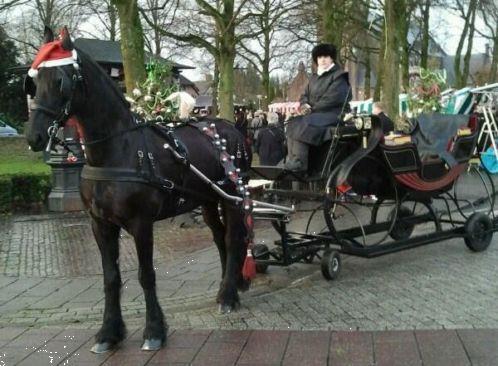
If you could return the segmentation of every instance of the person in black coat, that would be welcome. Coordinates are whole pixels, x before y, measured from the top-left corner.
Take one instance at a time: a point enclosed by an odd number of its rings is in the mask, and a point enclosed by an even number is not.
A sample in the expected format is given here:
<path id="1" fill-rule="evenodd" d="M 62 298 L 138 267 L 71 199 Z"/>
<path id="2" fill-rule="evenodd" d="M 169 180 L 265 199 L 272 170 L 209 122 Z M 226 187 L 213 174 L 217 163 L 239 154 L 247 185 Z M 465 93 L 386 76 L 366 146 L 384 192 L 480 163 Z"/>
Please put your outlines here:
<path id="1" fill-rule="evenodd" d="M 300 104 L 301 115 L 289 121 L 286 132 L 288 153 L 284 168 L 288 170 L 299 171 L 307 171 L 308 163 L 308 153 L 310 145 L 318 146 L 331 138 L 330 127 L 336 125 L 342 112 L 349 112 L 349 102 L 351 98 L 351 89 L 348 78 L 348 74 L 335 62 L 337 54 L 336 46 L 329 44 L 318 44 L 312 51 L 312 57 L 317 67 L 317 72 L 311 76 L 309 83 L 301 97 Z"/>
<path id="2" fill-rule="evenodd" d="M 268 115 L 268 121 L 264 127 L 259 130 L 258 136 L 255 142 L 255 149 L 259 156 L 260 165 L 273 166 L 278 164 L 285 156 L 285 145 L 284 147 L 285 135 L 283 129 L 279 124 L 278 115 L 274 112 L 270 112 Z"/>

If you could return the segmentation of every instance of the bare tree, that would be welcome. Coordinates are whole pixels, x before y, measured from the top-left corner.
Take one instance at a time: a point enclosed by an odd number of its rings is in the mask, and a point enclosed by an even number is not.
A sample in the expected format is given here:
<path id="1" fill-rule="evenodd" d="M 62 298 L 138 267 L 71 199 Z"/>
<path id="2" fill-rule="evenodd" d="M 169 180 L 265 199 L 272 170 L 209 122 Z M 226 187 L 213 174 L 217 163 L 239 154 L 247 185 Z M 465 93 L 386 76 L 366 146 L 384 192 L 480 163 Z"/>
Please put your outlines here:
<path id="1" fill-rule="evenodd" d="M 471 55 L 473 39 L 475 28 L 475 18 L 478 4 L 478 0 L 455 0 L 455 9 L 464 21 L 464 25 L 456 51 L 454 65 L 454 70 L 456 79 L 455 84 L 456 87 L 462 87 L 466 85 L 469 71 L 470 55 Z M 461 57 L 464 44 L 467 39 L 467 48 L 464 58 L 463 70 L 461 63 Z"/>
<path id="2" fill-rule="evenodd" d="M 261 78 L 261 84 L 264 95 L 261 107 L 267 111 L 271 90 L 271 83 L 270 74 L 281 67 L 278 61 L 293 52 L 296 40 L 291 34 L 284 35 L 282 25 L 292 19 L 296 21 L 296 15 L 295 11 L 301 6 L 302 0 L 253 0 L 251 3 L 253 10 L 258 16 L 253 18 L 253 23 L 254 30 L 260 31 L 261 35 L 256 38 L 256 43 L 252 39 L 240 43 L 241 50 L 240 55 L 252 65 L 259 74 Z"/>
<path id="3" fill-rule="evenodd" d="M 178 27 L 173 26 L 166 29 L 156 26 L 148 14 L 142 9 L 141 13 L 151 27 L 158 30 L 161 34 L 186 44 L 204 49 L 212 55 L 219 72 L 218 98 L 220 103 L 220 117 L 233 121 L 234 62 L 236 54 L 236 45 L 246 38 L 251 38 L 257 36 L 258 32 L 238 33 L 237 31 L 241 24 L 254 15 L 247 6 L 248 0 L 217 0 L 213 1 L 201 0 L 187 1 L 180 5 L 182 7 L 174 20 Z"/>
<path id="4" fill-rule="evenodd" d="M 81 32 L 89 35 L 94 38 L 115 41 L 119 39 L 119 26 L 117 9 L 111 0 L 90 0 L 86 2 L 85 7 L 89 17 L 88 22 L 93 27 L 88 27 L 83 31 Z"/>
<path id="5" fill-rule="evenodd" d="M 0 0 L 0 14 L 5 11 L 11 8 L 21 5 L 25 4 L 29 1 L 27 0 Z"/>
<path id="6" fill-rule="evenodd" d="M 498 62 L 498 2 L 491 0 L 481 0 L 480 6 L 480 10 L 481 16 L 484 22 L 487 31 L 486 33 L 478 32 L 492 43 L 492 53 L 491 66 L 488 77 L 489 82 L 498 82 L 497 64 Z"/>
<path id="7" fill-rule="evenodd" d="M 19 47 L 21 58 L 25 61 L 32 59 L 42 41 L 42 37 L 44 26 L 47 25 L 56 30 L 66 26 L 71 30 L 71 34 L 76 35 L 80 34 L 79 29 L 81 25 L 88 19 L 88 12 L 84 12 L 84 5 L 87 2 L 83 0 L 36 0 L 27 2 L 19 2 L 17 7 L 15 16 L 8 22 L 9 37 L 16 42 Z"/>
<path id="8" fill-rule="evenodd" d="M 151 26 L 146 22 L 144 27 L 145 45 L 148 51 L 159 57 L 164 46 L 164 42 L 167 37 L 162 34 L 158 29 L 167 29 L 172 26 L 172 24 L 179 6 L 179 0 L 145 0 L 141 2 L 142 12 L 146 12 L 153 25 Z"/>

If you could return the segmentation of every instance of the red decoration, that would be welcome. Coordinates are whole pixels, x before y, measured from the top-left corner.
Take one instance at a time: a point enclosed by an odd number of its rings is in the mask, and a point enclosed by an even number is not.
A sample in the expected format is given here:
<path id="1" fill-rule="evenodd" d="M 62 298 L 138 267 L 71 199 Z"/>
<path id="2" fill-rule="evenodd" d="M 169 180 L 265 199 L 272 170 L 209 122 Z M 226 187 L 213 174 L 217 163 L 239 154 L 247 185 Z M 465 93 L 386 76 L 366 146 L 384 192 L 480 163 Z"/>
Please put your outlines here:
<path id="1" fill-rule="evenodd" d="M 256 264 L 252 254 L 252 250 L 248 249 L 246 257 L 244 263 L 242 271 L 243 278 L 248 281 L 251 281 L 256 275 Z"/>
<path id="2" fill-rule="evenodd" d="M 75 64 L 77 59 L 76 52 L 75 50 L 67 50 L 62 47 L 62 40 L 57 40 L 52 42 L 47 43 L 41 46 L 34 60 L 28 73 L 32 77 L 36 77 L 39 68 L 44 67 L 49 67 L 60 66 L 64 65 Z"/>

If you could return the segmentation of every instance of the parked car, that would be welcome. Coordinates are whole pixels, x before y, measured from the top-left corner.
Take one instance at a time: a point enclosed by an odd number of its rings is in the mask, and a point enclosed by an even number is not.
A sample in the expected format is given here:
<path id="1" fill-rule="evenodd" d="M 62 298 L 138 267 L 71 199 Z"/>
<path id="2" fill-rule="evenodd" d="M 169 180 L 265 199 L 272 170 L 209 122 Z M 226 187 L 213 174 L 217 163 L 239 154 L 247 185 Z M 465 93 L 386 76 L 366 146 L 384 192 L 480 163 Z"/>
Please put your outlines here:
<path id="1" fill-rule="evenodd" d="M 0 119 L 0 137 L 11 136 L 17 136 L 18 134 L 17 130 L 9 125 L 7 123 Z"/>

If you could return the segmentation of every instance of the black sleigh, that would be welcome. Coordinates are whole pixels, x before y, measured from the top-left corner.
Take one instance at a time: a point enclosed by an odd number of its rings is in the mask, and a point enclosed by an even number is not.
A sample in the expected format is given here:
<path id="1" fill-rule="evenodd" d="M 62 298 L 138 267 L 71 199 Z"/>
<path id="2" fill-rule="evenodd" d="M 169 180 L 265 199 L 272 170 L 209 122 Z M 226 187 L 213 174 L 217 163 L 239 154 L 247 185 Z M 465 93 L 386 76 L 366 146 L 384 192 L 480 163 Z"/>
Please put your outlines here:
<path id="1" fill-rule="evenodd" d="M 281 237 L 271 247 L 261 244 L 257 244 L 254 251 L 260 273 L 270 265 L 288 265 L 298 261 L 310 262 L 319 257 L 323 276 L 328 279 L 336 279 L 341 267 L 341 254 L 369 257 L 373 257 L 457 237 L 463 238 L 468 248 L 473 251 L 482 251 L 487 248 L 497 227 L 494 211 L 495 190 L 492 178 L 485 170 L 481 170 L 473 157 L 478 137 L 479 115 L 420 115 L 412 124 L 412 132 L 402 136 L 384 136 L 380 120 L 375 116 L 357 115 L 331 129 L 332 138 L 329 142 L 310 151 L 309 170 L 306 175 L 299 175 L 278 167 L 252 166 L 253 176 L 275 182 L 263 191 L 266 197 L 275 200 L 288 200 L 293 203 L 304 201 L 315 202 L 304 230 L 298 232 L 287 229 L 291 218 L 288 213 L 265 209 L 255 209 L 255 219 L 270 220 Z"/>

